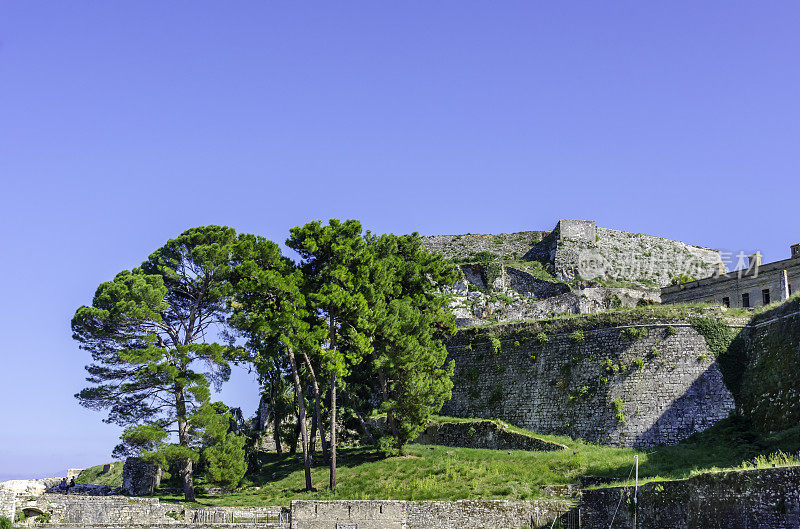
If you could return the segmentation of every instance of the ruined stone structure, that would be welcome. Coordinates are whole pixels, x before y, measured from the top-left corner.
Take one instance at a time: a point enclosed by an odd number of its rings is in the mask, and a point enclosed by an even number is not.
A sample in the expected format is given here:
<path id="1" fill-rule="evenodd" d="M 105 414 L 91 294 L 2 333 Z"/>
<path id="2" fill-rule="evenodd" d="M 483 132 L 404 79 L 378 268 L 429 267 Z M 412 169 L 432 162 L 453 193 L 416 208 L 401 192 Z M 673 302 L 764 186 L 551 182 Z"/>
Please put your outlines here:
<path id="1" fill-rule="evenodd" d="M 726 273 L 718 273 L 704 279 L 663 288 L 661 292 L 662 302 L 666 304 L 697 302 L 713 303 L 729 307 L 742 308 L 760 307 L 775 302 L 783 301 L 793 294 L 800 291 L 800 244 L 791 246 L 791 258 L 767 264 L 762 264 L 760 253 L 750 256 L 748 269 Z"/>
<path id="2" fill-rule="evenodd" d="M 462 330 L 448 343 L 449 358 L 455 361 L 455 373 L 452 399 L 443 406 L 442 414 L 460 417 L 499 418 L 512 424 L 543 434 L 562 434 L 610 445 L 644 447 L 662 444 L 674 444 L 728 416 L 734 408 L 734 398 L 724 382 L 719 366 L 704 337 L 694 328 L 687 315 L 671 317 L 657 312 L 650 316 L 645 312 L 636 316 L 635 323 L 616 324 L 613 314 L 580 317 L 549 322 L 522 323 Z"/>
<path id="3" fill-rule="evenodd" d="M 125 462 L 123 468 L 123 484 L 122 488 L 126 494 L 134 496 L 141 496 L 153 494 L 160 484 L 162 473 L 160 468 L 156 465 L 135 457 L 128 457 Z"/>
<path id="4" fill-rule="evenodd" d="M 764 529 L 795 529 L 800 527 L 800 467 L 788 467 L 705 474 L 681 481 L 666 481 L 649 483 L 639 488 L 637 525 L 638 529 L 733 529 L 755 528 Z M 633 527 L 632 487 L 583 490 L 581 505 L 581 529 L 600 529 Z"/>

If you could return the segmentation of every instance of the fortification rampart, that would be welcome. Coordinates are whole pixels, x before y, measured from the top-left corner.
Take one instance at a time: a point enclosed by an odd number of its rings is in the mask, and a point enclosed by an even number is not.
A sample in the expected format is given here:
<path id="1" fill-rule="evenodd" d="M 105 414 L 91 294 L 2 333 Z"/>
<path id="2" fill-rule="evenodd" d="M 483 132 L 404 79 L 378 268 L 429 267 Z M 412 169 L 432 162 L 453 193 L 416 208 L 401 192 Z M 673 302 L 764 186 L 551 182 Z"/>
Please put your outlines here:
<path id="1" fill-rule="evenodd" d="M 741 369 L 741 378 L 732 381 L 739 406 L 756 428 L 766 433 L 776 432 L 800 425 L 800 328 L 800 295 L 795 295 L 789 302 L 755 316 L 747 330 L 731 347 L 727 354 L 731 356 L 732 367 Z"/>
<path id="2" fill-rule="evenodd" d="M 461 330 L 448 344 L 449 358 L 456 362 L 453 397 L 445 405 L 441 413 L 458 417 L 498 418 L 539 433 L 567 435 L 609 445 L 645 447 L 660 444 L 674 444 L 728 416 L 734 408 L 734 401 L 706 340 L 688 320 L 693 315 L 683 311 L 671 312 L 661 309 L 618 314 L 614 313 L 557 320 Z"/>
<path id="3" fill-rule="evenodd" d="M 637 529 L 738 529 L 749 528 L 772 529 L 795 529 L 800 526 L 800 467 L 791 467 L 704 474 L 682 481 L 669 481 L 649 483 L 639 488 L 638 496 Z M 581 529 L 600 529 L 633 527 L 633 487 L 619 487 L 583 491 L 581 505 Z"/>

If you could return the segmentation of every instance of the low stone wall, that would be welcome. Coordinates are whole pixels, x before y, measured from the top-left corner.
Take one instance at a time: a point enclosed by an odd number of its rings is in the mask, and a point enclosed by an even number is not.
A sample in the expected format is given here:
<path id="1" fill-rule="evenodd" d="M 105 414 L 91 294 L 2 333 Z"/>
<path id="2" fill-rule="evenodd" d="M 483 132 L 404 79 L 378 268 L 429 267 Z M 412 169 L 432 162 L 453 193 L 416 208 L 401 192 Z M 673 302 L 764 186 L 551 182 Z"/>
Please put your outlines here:
<path id="1" fill-rule="evenodd" d="M 549 451 L 565 450 L 567 446 L 511 431 L 492 421 L 487 420 L 455 423 L 433 423 L 413 442 L 423 444 L 482 449 L 509 450 Z"/>
<path id="2" fill-rule="evenodd" d="M 45 513 L 51 513 L 50 523 L 67 525 L 71 527 L 94 526 L 106 527 L 111 526 L 119 527 L 161 525 L 173 525 L 179 523 L 176 519 L 166 515 L 168 511 L 183 509 L 177 506 L 161 504 L 157 498 L 133 498 L 121 496 L 111 496 L 101 497 L 54 494 L 45 494 L 37 497 L 17 498 L 17 512 L 21 511 L 30 517 Z"/>
<path id="3" fill-rule="evenodd" d="M 489 501 L 469 500 L 452 502 L 442 501 L 388 501 L 293 501 L 291 506 L 292 520 L 291 529 L 479 529 L 483 528 L 510 529 L 548 525 L 571 508 L 570 502 L 556 500 L 548 501 Z"/>
<path id="4" fill-rule="evenodd" d="M 288 511 L 279 506 L 247 507 L 222 507 L 218 506 L 199 509 L 185 508 L 183 521 L 187 524 L 229 524 L 233 523 L 246 524 L 258 524 L 287 522 L 289 518 Z"/>
<path id="5" fill-rule="evenodd" d="M 800 527 L 800 467 L 788 467 L 705 474 L 687 480 L 649 483 L 639 488 L 638 501 L 637 529 L 795 529 Z M 610 527 L 633 527 L 633 490 L 630 486 L 584 491 L 581 506 L 582 529 L 606 529 Z"/>

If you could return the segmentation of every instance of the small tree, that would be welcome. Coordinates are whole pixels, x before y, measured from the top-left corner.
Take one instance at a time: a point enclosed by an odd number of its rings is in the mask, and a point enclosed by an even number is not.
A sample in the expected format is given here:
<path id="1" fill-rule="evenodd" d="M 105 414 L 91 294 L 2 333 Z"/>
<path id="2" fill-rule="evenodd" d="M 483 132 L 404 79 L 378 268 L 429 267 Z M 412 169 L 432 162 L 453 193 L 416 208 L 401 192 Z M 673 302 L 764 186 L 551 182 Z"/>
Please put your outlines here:
<path id="1" fill-rule="evenodd" d="M 208 447 L 202 450 L 202 459 L 204 463 L 206 473 L 211 481 L 225 488 L 232 489 L 237 487 L 246 473 L 247 467 L 246 456 L 244 447 L 246 440 L 245 436 L 227 432 Z"/>
<path id="2" fill-rule="evenodd" d="M 224 323 L 228 305 L 231 244 L 235 241 L 235 231 L 227 227 L 207 226 L 188 230 L 156 251 L 138 269 L 120 272 L 113 280 L 98 287 L 91 306 L 79 307 L 72 321 L 73 337 L 92 354 L 93 363 L 86 367 L 92 386 L 75 395 L 82 406 L 98 410 L 109 410 L 105 421 L 127 427 L 122 437 L 123 443 L 115 449 L 115 457 L 138 453 L 165 466 L 170 462 L 181 462 L 185 501 L 194 501 L 193 462 L 198 461 L 202 436 L 216 433 L 227 421 L 210 402 L 210 384 L 221 385 L 230 375 L 229 361 L 234 357 L 234 349 L 208 340 L 207 335 Z"/>

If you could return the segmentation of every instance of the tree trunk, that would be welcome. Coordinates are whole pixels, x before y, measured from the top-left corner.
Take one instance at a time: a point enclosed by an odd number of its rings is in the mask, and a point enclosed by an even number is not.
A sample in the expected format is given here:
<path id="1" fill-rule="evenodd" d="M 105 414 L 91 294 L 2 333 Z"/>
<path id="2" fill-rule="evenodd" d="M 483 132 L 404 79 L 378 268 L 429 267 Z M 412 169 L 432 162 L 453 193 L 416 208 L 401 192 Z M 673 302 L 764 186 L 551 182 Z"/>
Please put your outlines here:
<path id="1" fill-rule="evenodd" d="M 331 381 L 330 426 L 331 430 L 330 439 L 330 490 L 334 492 L 336 485 L 336 413 L 337 409 L 336 398 L 336 375 L 335 372 L 331 374 Z M 329 330 L 331 351 L 335 354 L 336 348 L 336 330 L 334 317 L 332 315 L 329 320 Z"/>
<path id="2" fill-rule="evenodd" d="M 314 445 L 317 428 L 319 431 L 320 439 L 323 458 L 327 463 L 328 459 L 328 454 L 325 441 L 325 437 L 321 414 L 321 398 L 317 378 L 309 357 L 304 352 L 304 358 L 309 370 L 311 377 L 314 400 L 314 415 L 312 420 L 311 447 L 310 452 L 314 453 Z"/>
<path id="3" fill-rule="evenodd" d="M 308 448 L 308 435 L 306 429 L 305 418 L 305 408 L 303 394 L 294 353 L 291 348 L 288 348 L 288 354 L 292 372 L 294 385 L 298 403 L 298 420 L 300 428 L 304 464 L 305 480 L 306 490 L 312 490 L 311 467 L 310 456 Z"/>
<path id="4" fill-rule="evenodd" d="M 276 448 L 276 452 L 278 455 L 282 455 L 283 451 L 281 444 L 280 435 L 280 431 L 281 421 L 279 416 L 276 412 L 274 415 L 274 426 L 273 437 L 275 444 Z"/>
<path id="5" fill-rule="evenodd" d="M 355 415 L 360 424 L 361 428 L 368 440 L 370 444 L 374 445 L 376 444 L 375 440 L 370 431 L 362 415 L 355 406 L 355 404 L 351 398 L 350 400 L 350 404 Z M 347 399 L 351 396 L 350 393 L 343 393 L 343 398 Z"/>
<path id="6" fill-rule="evenodd" d="M 334 373 L 331 377 L 331 396 L 330 425 L 331 430 L 330 437 L 330 487 L 331 491 L 335 490 L 336 484 L 336 431 L 336 376 Z"/>
<path id="7" fill-rule="evenodd" d="M 176 406 L 176 416 L 178 424 L 179 444 L 184 447 L 190 447 L 186 411 L 186 405 L 185 396 L 181 387 L 175 390 Z M 192 460 L 187 458 L 185 461 L 181 471 L 182 477 L 184 494 L 186 502 L 194 502 L 196 498 L 193 483 L 193 473 Z"/>
<path id="8" fill-rule="evenodd" d="M 398 447 L 400 444 L 400 436 L 394 418 L 393 413 L 390 409 L 387 413 L 387 422 L 393 435 L 398 443 Z M 384 402 L 388 402 L 389 398 L 389 391 L 387 379 L 380 369 L 378 371 L 379 381 L 381 386 Z"/>

